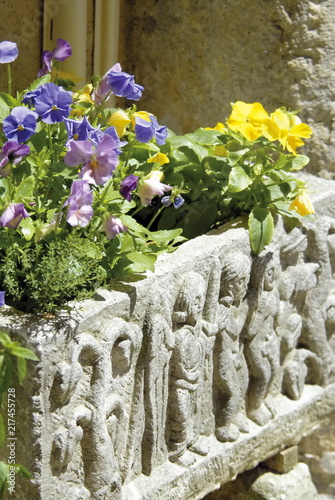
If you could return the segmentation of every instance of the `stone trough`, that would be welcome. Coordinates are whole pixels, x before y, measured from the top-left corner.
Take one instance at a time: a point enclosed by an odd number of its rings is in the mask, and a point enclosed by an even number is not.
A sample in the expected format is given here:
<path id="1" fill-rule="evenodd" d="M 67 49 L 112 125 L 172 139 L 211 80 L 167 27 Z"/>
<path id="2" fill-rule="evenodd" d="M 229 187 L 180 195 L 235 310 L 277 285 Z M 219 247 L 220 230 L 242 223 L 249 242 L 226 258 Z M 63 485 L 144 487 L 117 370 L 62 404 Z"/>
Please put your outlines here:
<path id="1" fill-rule="evenodd" d="M 4 307 L 0 319 L 0 329 L 23 341 L 39 355 L 40 363 L 29 363 L 29 373 L 24 388 L 16 387 L 17 460 L 35 474 L 32 481 L 16 478 L 15 499 L 49 500 L 53 498 L 67 500 L 177 500 L 200 499 L 223 484 L 298 442 L 335 415 L 335 183 L 305 175 L 317 213 L 315 219 L 294 227 L 278 217 L 273 242 L 257 257 L 251 255 L 245 219 L 241 218 L 182 245 L 175 253 L 161 256 L 155 273 L 148 272 L 145 280 L 119 283 L 112 291 L 101 290 L 95 300 L 74 304 L 73 310 L 40 320 Z"/>

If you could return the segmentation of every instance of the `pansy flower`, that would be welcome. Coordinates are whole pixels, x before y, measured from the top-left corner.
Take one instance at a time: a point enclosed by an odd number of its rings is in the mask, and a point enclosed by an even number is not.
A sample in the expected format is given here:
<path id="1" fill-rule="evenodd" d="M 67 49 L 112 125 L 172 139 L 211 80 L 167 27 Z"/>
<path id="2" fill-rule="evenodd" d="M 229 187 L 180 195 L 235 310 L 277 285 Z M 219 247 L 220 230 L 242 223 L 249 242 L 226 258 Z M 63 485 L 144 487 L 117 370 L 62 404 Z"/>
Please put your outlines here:
<path id="1" fill-rule="evenodd" d="M 69 149 L 64 158 L 64 161 L 67 166 L 74 167 L 80 165 L 84 165 L 79 174 L 79 177 L 91 184 L 96 185 L 104 184 L 112 175 L 112 174 L 119 162 L 117 153 L 115 150 L 115 140 L 110 135 L 105 134 L 100 143 L 96 147 L 90 140 L 82 141 L 76 141 L 72 139 L 69 143 Z"/>
<path id="2" fill-rule="evenodd" d="M 123 179 L 120 186 L 120 193 L 126 200 L 130 202 L 132 198 L 131 192 L 135 190 L 138 184 L 138 180 L 139 180 L 138 176 L 132 174 L 132 175 L 129 176 Z"/>
<path id="3" fill-rule="evenodd" d="M 64 121 L 69 116 L 70 110 L 70 106 L 72 102 L 72 92 L 67 91 L 51 82 L 50 82 L 40 86 L 40 92 L 35 101 L 35 110 L 41 118 L 44 123 L 50 124 Z"/>
<path id="4" fill-rule="evenodd" d="M 68 223 L 72 226 L 78 226 L 85 227 L 89 222 L 93 215 L 93 210 L 92 206 L 93 200 L 93 196 L 89 185 L 86 181 L 82 180 L 74 180 L 71 186 L 70 195 L 64 204 L 64 206 L 68 206 L 68 210 L 66 219 Z"/>
<path id="5" fill-rule="evenodd" d="M 233 104 L 231 115 L 227 121 L 227 125 L 233 130 L 238 131 L 246 138 L 251 141 L 257 140 L 262 134 L 264 127 L 264 121 L 269 117 L 268 114 L 261 104 L 257 102 L 249 104 L 241 101 L 238 101 Z"/>
<path id="6" fill-rule="evenodd" d="M 184 197 L 183 199 L 181 195 L 177 195 L 173 200 L 173 197 L 171 196 L 166 196 L 162 197 L 161 202 L 163 205 L 167 207 L 173 204 L 173 205 L 175 209 L 179 209 L 183 204 L 185 202 Z"/>
<path id="7" fill-rule="evenodd" d="M 264 130 L 263 134 L 268 140 L 273 141 L 278 140 L 284 148 L 286 148 L 290 153 L 296 154 L 296 148 L 302 146 L 304 143 L 302 138 L 309 138 L 313 132 L 308 125 L 301 122 L 300 118 L 293 114 L 288 113 L 279 108 L 273 113 L 271 113 L 270 117 L 264 121 L 265 130 Z"/>
<path id="8" fill-rule="evenodd" d="M 29 146 L 21 144 L 15 141 L 7 141 L 3 146 L 0 156 L 0 175 L 5 178 L 10 172 L 10 164 L 17 164 L 21 161 L 23 157 L 28 155 L 30 152 Z"/>
<path id="9" fill-rule="evenodd" d="M 144 87 L 140 85 L 135 83 L 135 79 L 134 76 L 122 71 L 121 65 L 117 63 L 109 70 L 106 76 L 106 81 L 107 85 L 112 91 L 116 96 L 122 97 L 126 98 L 130 100 L 137 100 L 141 98 Z"/>
<path id="10" fill-rule="evenodd" d="M 65 125 L 68 135 L 68 139 L 81 140 L 85 140 L 89 139 L 90 133 L 95 131 L 95 127 L 91 125 L 86 116 L 81 120 L 74 120 L 66 118 L 64 121 Z"/>
<path id="11" fill-rule="evenodd" d="M 7 139 L 22 143 L 26 141 L 35 133 L 38 115 L 33 111 L 24 106 L 19 106 L 12 109 L 11 114 L 3 120 L 3 130 L 5 135 Z"/>
<path id="12" fill-rule="evenodd" d="M 157 170 L 153 170 L 150 174 L 143 179 L 139 187 L 138 191 L 138 195 L 140 196 L 141 203 L 144 207 L 151 203 L 152 199 L 155 195 L 163 195 L 165 191 L 169 191 L 172 187 L 162 183 L 161 181 L 164 176 L 163 172 Z"/>
<path id="13" fill-rule="evenodd" d="M 134 112 L 135 128 L 134 126 L 136 138 L 139 142 L 146 143 L 155 138 L 158 145 L 164 145 L 168 134 L 166 126 L 161 126 L 159 125 L 155 116 L 151 114 L 144 111 Z"/>
<path id="14" fill-rule="evenodd" d="M 302 190 L 298 195 L 292 202 L 289 207 L 289 210 L 294 211 L 296 211 L 299 215 L 303 216 L 315 213 L 315 211 L 312 202 L 309 197 L 305 190 Z"/>
<path id="15" fill-rule="evenodd" d="M 5 291 L 0 291 L 0 307 L 3 307 L 5 304 Z"/>
<path id="16" fill-rule="evenodd" d="M 25 209 L 23 203 L 12 203 L 6 208 L 0 217 L 0 227 L 8 227 L 14 229 L 16 229 L 22 220 L 23 219 L 29 217 L 28 213 Z"/>
<path id="17" fill-rule="evenodd" d="M 13 61 L 18 57 L 18 49 L 16 43 L 8 41 L 3 41 L 1 42 L 0 43 L 0 62 L 1 64 L 14 62 Z"/>
<path id="18" fill-rule="evenodd" d="M 52 67 L 52 61 L 53 59 L 57 61 L 63 61 L 69 57 L 70 57 L 72 53 L 72 49 L 69 43 L 63 39 L 57 39 L 57 44 L 56 48 L 52 51 L 45 50 L 42 54 L 42 69 L 38 72 L 38 77 L 40 77 L 51 71 Z"/>
<path id="19" fill-rule="evenodd" d="M 122 222 L 118 217 L 115 217 L 111 215 L 110 215 L 108 216 L 107 216 L 102 224 L 100 229 L 105 232 L 108 239 L 112 239 L 116 237 L 119 233 L 127 230 L 128 229 Z"/>

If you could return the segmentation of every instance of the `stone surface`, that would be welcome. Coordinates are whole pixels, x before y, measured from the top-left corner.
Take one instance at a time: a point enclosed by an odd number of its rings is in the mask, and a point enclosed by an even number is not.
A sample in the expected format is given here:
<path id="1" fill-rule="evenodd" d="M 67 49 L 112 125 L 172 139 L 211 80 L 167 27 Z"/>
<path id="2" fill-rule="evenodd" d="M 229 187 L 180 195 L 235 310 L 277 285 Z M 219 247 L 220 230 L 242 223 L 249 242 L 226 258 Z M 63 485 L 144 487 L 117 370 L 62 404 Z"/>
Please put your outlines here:
<path id="1" fill-rule="evenodd" d="M 225 120 L 230 113 L 230 103 L 239 100 L 247 102 L 261 102 L 270 113 L 280 105 L 295 110 L 301 110 L 300 117 L 313 128 L 314 134 L 307 142 L 305 151 L 311 156 L 311 164 L 307 167 L 311 172 L 334 177 L 335 137 L 333 129 L 335 81 L 335 3 L 331 0 L 260 0 L 256 2 L 249 0 L 214 0 L 209 3 L 205 0 L 141 0 L 126 0 L 121 3 L 120 55 L 122 64 L 127 71 L 135 74 L 137 81 L 146 88 L 139 106 L 157 115 L 160 123 L 167 125 L 177 133 L 190 132 L 201 126 L 212 126 Z"/>
<path id="2" fill-rule="evenodd" d="M 298 459 L 298 446 L 293 446 L 281 451 L 277 454 L 275 456 L 271 457 L 264 462 L 263 465 L 268 468 L 276 472 L 281 473 L 286 473 L 292 469 L 297 465 Z"/>
<path id="3" fill-rule="evenodd" d="M 24 389 L 17 387 L 17 460 L 36 474 L 32 482 L 17 480 L 16 498 L 40 500 L 61 497 L 65 500 L 196 500 L 288 447 L 293 446 L 335 415 L 334 286 L 335 258 L 335 183 L 306 175 L 318 216 L 293 228 L 278 217 L 273 241 L 257 258 L 251 254 L 246 221 L 242 218 L 184 244 L 174 253 L 161 256 L 154 273 L 148 272 L 145 280 L 120 282 L 117 291 L 101 290 L 95 300 L 73 304 L 74 310 L 39 320 L 14 311 L 8 307 L 1 308 L 0 328 L 24 341 L 39 354 L 40 363 L 30 363 L 29 377 Z"/>
<path id="4" fill-rule="evenodd" d="M 306 463 L 309 467 L 312 475 L 313 481 L 320 493 L 332 495 L 335 497 L 335 428 L 334 419 L 332 419 L 311 435 L 303 439 L 299 445 L 300 459 Z"/>
<path id="5" fill-rule="evenodd" d="M 0 33 L 1 40 L 8 40 L 17 43 L 19 51 L 19 56 L 11 65 L 12 81 L 13 91 L 21 91 L 28 87 L 36 77 L 41 65 L 43 17 L 43 2 L 40 0 L 17 0 L 14 2 L 11 0 L 1 0 Z M 0 65 L 0 90 L 7 92 L 7 70 L 6 65 Z M 57 5 L 59 0 L 53 2 Z"/>
<path id="6" fill-rule="evenodd" d="M 250 488 L 248 500 L 318 500 L 318 493 L 312 481 L 310 473 L 307 465 L 303 463 L 299 463 L 289 472 L 283 475 L 270 472 L 267 472 L 259 476 L 253 483 Z"/>

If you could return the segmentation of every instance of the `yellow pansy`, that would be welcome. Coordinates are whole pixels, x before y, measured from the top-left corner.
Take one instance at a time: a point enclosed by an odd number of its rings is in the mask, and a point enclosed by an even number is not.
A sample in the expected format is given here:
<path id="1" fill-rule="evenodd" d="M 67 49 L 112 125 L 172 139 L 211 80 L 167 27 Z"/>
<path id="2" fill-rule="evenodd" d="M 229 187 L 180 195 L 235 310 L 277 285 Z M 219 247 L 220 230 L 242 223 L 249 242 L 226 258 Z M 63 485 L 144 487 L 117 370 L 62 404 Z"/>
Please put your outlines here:
<path id="1" fill-rule="evenodd" d="M 278 108 L 273 114 L 272 112 L 268 119 L 264 121 L 264 129 L 263 134 L 268 140 L 273 141 L 278 140 L 282 145 L 285 148 L 292 153 L 296 155 L 296 148 L 302 146 L 304 143 L 301 138 L 308 138 L 311 136 L 312 132 L 311 128 L 307 125 L 301 122 L 301 120 L 295 115 L 290 114 Z"/>
<path id="2" fill-rule="evenodd" d="M 243 136 L 252 141 L 258 139 L 262 135 L 264 119 L 265 121 L 269 116 L 268 114 L 260 103 L 253 103 L 249 104 L 241 101 L 236 101 L 233 106 L 231 114 L 227 121 L 227 124 L 232 130 L 239 131 Z"/>
<path id="3" fill-rule="evenodd" d="M 148 163 L 156 163 L 160 166 L 162 165 L 170 162 L 169 158 L 164 153 L 160 153 L 160 152 L 155 155 L 147 160 Z"/>
<path id="4" fill-rule="evenodd" d="M 298 195 L 292 202 L 289 207 L 289 210 L 293 211 L 294 209 L 299 215 L 303 216 L 315 213 L 315 211 L 312 203 L 308 195 L 305 190 L 302 190 Z"/>
<path id="5" fill-rule="evenodd" d="M 81 116 L 85 113 L 86 109 L 85 107 L 80 107 L 80 102 L 81 103 L 85 103 L 94 104 L 93 99 L 92 101 L 91 95 L 93 88 L 92 84 L 88 84 L 88 85 L 84 87 L 84 89 L 79 92 L 75 92 L 73 95 L 74 102 L 79 105 L 78 107 L 72 108 L 70 112 L 71 116 Z"/>
<path id="6" fill-rule="evenodd" d="M 121 137 L 125 134 L 126 128 L 126 127 L 131 121 L 127 114 L 127 113 L 122 110 L 118 110 L 112 114 L 109 120 L 108 119 L 108 124 L 115 127 L 116 130 L 119 137 Z"/>
<path id="7" fill-rule="evenodd" d="M 217 130 L 222 132 L 226 132 L 227 131 L 223 123 L 219 122 L 214 126 L 216 127 L 205 127 L 205 130 Z"/>

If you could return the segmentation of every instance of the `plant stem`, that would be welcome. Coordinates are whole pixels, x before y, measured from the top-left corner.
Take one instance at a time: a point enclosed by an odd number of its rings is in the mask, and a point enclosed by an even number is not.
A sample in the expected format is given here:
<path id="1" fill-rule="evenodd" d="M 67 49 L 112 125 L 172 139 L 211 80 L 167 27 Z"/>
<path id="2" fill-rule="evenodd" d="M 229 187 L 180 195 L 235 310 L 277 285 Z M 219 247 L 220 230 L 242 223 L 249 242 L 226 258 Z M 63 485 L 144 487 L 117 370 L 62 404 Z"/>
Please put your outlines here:
<path id="1" fill-rule="evenodd" d="M 112 90 L 110 90 L 104 98 L 101 103 L 98 107 L 95 112 L 92 116 L 91 119 L 92 125 L 94 122 L 94 121 L 97 117 L 103 106 L 110 96 L 112 92 Z"/>
<path id="2" fill-rule="evenodd" d="M 161 207 L 154 215 L 147 226 L 147 229 L 150 229 L 151 226 L 156 219 L 160 214 L 165 207 L 163 204 Z"/>
<path id="3" fill-rule="evenodd" d="M 12 95 L 12 81 L 11 72 L 10 63 L 8 63 L 7 66 L 8 83 L 8 94 L 11 95 Z"/>

